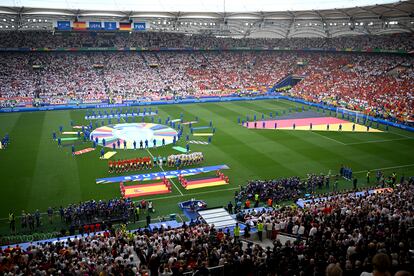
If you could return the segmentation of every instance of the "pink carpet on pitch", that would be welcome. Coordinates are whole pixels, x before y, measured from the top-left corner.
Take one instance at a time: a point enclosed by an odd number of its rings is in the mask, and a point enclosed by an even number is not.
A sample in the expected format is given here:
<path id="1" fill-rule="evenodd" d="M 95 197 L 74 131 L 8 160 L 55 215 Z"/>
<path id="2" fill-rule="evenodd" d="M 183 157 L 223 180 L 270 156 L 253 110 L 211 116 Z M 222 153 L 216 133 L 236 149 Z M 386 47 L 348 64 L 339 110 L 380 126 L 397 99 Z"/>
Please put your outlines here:
<path id="1" fill-rule="evenodd" d="M 293 127 L 293 123 L 294 125 L 295 123 L 296 127 L 303 126 L 309 126 L 311 122 L 314 126 L 319 125 L 347 123 L 350 123 L 347 121 L 343 120 L 333 117 L 316 117 L 314 118 L 303 118 L 293 119 L 271 120 L 265 120 L 265 126 L 264 128 L 269 128 L 274 129 L 275 127 L 275 123 L 277 123 L 277 128 L 288 128 Z M 263 128 L 263 122 L 264 121 L 256 121 L 257 125 L 256 126 L 257 129 Z M 254 121 L 249 121 L 248 123 L 248 129 L 249 128 L 255 128 L 254 125 Z M 243 127 L 246 127 L 247 125 L 246 123 L 244 123 Z"/>

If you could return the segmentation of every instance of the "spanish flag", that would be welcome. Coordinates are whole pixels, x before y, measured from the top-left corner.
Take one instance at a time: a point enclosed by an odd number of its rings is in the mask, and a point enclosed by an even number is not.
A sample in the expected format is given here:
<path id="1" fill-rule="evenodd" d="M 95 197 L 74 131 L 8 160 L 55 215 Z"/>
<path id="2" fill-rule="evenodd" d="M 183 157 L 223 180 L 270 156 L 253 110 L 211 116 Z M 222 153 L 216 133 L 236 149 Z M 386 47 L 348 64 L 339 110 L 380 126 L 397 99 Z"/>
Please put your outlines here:
<path id="1" fill-rule="evenodd" d="M 129 22 L 120 22 L 119 25 L 119 30 L 127 31 L 131 31 L 132 30 L 131 25 L 131 23 Z"/>
<path id="2" fill-rule="evenodd" d="M 86 22 L 73 22 L 73 30 L 85 30 L 87 29 L 87 25 Z"/>

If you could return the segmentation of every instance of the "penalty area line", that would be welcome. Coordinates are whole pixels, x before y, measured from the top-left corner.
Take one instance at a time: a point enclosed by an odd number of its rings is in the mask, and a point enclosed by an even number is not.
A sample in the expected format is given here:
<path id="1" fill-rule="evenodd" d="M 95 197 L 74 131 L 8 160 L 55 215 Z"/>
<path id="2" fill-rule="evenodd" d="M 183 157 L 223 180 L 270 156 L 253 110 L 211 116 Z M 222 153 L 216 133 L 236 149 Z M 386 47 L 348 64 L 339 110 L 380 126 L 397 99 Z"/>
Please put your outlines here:
<path id="1" fill-rule="evenodd" d="M 175 183 L 172 179 L 169 179 L 177 190 L 178 190 L 181 195 L 182 197 L 183 195 L 183 194 L 180 189 L 179 189 Z M 147 147 L 146 151 L 149 153 L 153 160 L 154 160 L 154 156 L 152 154 Z M 165 171 L 162 166 L 161 164 L 160 167 L 163 172 L 165 172 Z"/>
<path id="2" fill-rule="evenodd" d="M 400 136 L 400 137 L 404 137 L 408 139 L 414 139 L 414 137 L 398 133 L 399 132 L 387 132 L 389 133 Z"/>
<path id="3" fill-rule="evenodd" d="M 324 138 L 334 142 L 338 143 L 342 145 L 348 145 L 342 142 L 337 140 L 326 136 L 318 133 L 319 132 L 313 131 L 309 131 L 312 133 Z"/>
<path id="4" fill-rule="evenodd" d="M 398 138 L 396 139 L 380 140 L 376 140 L 361 142 L 348 143 L 345 145 L 357 145 L 361 144 L 376 143 L 382 143 L 396 141 L 407 140 L 412 138 Z"/>

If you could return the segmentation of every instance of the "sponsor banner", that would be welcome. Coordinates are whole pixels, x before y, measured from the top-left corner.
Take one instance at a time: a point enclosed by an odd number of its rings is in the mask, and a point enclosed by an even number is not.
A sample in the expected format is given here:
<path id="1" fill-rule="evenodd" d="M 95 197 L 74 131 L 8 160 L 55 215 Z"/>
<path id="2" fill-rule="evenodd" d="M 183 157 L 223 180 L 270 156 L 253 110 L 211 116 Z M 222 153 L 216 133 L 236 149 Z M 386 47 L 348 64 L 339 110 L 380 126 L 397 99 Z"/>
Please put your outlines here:
<path id="1" fill-rule="evenodd" d="M 117 22 L 104 22 L 104 30 L 110 30 L 108 31 L 116 30 L 118 29 L 117 24 Z"/>
<path id="2" fill-rule="evenodd" d="M 134 22 L 133 27 L 135 31 L 145 31 L 146 29 L 146 23 L 144 22 Z"/>
<path id="3" fill-rule="evenodd" d="M 71 30 L 71 22 L 69 21 L 57 21 L 57 25 L 56 26 L 57 30 Z"/>
<path id="4" fill-rule="evenodd" d="M 90 20 L 88 28 L 90 30 L 102 30 L 102 23 L 100 22 L 91 22 Z"/>
<path id="5" fill-rule="evenodd" d="M 154 173 L 141 174 L 125 176 L 121 176 L 106 178 L 102 178 L 96 179 L 96 183 L 99 184 L 114 183 L 134 181 L 140 181 L 157 180 L 165 178 L 175 178 L 180 175 L 184 176 L 193 175 L 225 169 L 229 169 L 228 165 L 215 165 L 217 166 L 212 166 L 197 168 L 184 169 L 171 171 L 166 171 Z"/>

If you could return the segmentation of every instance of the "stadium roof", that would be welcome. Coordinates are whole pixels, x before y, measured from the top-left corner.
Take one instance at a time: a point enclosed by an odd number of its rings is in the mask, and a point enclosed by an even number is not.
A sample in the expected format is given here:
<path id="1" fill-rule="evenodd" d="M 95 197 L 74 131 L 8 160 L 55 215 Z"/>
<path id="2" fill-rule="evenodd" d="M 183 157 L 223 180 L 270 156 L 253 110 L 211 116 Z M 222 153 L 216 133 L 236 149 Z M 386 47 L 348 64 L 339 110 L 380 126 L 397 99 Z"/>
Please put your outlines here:
<path id="1" fill-rule="evenodd" d="M 57 0 L 2 0 L 3 6 L 16 6 L 33 7 L 53 9 L 67 9 L 96 10 L 146 11 L 171 12 L 177 11 L 184 12 L 227 12 L 284 11 L 317 10 L 350 8 L 357 6 L 368 6 L 377 4 L 381 5 L 396 2 L 395 0 L 320 0 L 290 0 L 286 1 L 280 0 L 193 0 L 167 0 L 147 1 L 125 0 L 71 0 L 67 1 Z"/>
<path id="2" fill-rule="evenodd" d="M 159 31 L 206 34 L 239 37 L 297 37 L 301 36 L 316 37 L 324 37 L 346 35 L 371 34 L 377 34 L 397 32 L 414 32 L 414 0 L 402 1 L 397 2 L 388 0 L 351 0 L 347 1 L 331 0 L 290 0 L 286 1 L 274 0 L 163 0 L 138 2 L 134 0 L 70 0 L 66 1 L 54 0 L 45 1 L 27 0 L 5 0 L 1 3 L 14 2 L 7 6 L 0 7 L 0 30 L 5 28 L 22 30 L 31 29 L 53 29 L 52 21 L 61 20 L 79 20 L 84 21 L 99 20 L 147 22 L 148 31 Z M 20 5 L 13 8 L 13 3 Z"/>

